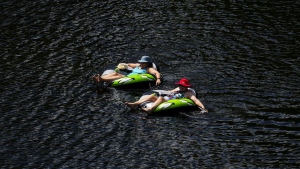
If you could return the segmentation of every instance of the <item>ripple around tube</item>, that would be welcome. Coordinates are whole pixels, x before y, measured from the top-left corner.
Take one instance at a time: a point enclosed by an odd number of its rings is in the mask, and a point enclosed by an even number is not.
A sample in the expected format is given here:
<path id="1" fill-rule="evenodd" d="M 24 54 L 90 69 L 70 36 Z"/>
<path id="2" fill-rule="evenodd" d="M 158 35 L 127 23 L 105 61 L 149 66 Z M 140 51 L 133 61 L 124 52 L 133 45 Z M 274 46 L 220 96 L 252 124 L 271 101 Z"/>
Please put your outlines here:
<path id="1" fill-rule="evenodd" d="M 130 168 L 185 168 L 210 167 L 223 168 L 299 168 L 300 164 L 297 159 L 299 143 L 299 61 L 296 35 L 299 25 L 298 20 L 299 2 L 282 1 L 250 2 L 186 2 L 180 1 L 156 2 L 110 1 L 103 2 L 79 1 L 70 3 L 54 1 L 25 3 L 20 1 L 8 2 L 0 2 L 3 7 L 0 28 L 2 33 L 0 65 L 1 94 L 0 98 L 1 106 L 1 150 L 4 168 Z M 109 90 L 100 95 L 88 77 L 115 66 L 120 62 L 134 62 L 144 55 L 149 55 L 160 66 L 165 82 L 154 89 L 170 89 L 175 87 L 174 82 L 183 77 L 189 78 L 193 86 L 199 93 L 199 98 L 208 109 L 209 114 L 200 114 L 196 111 L 181 117 L 166 117 L 148 116 L 141 112 L 128 111 L 123 103 L 128 100 L 133 101 L 146 91 Z"/>

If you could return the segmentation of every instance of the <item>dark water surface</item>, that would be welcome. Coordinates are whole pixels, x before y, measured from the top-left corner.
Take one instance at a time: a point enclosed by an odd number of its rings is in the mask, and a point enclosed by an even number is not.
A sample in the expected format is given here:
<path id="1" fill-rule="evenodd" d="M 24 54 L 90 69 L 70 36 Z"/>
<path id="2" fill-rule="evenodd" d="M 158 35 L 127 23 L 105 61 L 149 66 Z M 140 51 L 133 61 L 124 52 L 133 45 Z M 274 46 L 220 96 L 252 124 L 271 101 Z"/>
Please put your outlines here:
<path id="1" fill-rule="evenodd" d="M 1 80 L 1 109 L 0 124 L 1 168 L 239 168 L 300 168 L 300 97 L 299 84 L 300 80 L 299 35 L 300 2 L 287 0 L 269 1 L 236 1 L 232 0 L 216 1 L 175 0 L 167 1 L 126 1 L 122 0 L 94 1 L 19 1 L 0 1 L 1 60 L 0 64 Z M 165 81 L 158 89 L 169 89 L 174 87 L 173 83 L 182 77 L 188 77 L 200 95 L 200 99 L 209 110 L 209 114 L 188 113 L 184 116 L 147 116 L 141 112 L 135 113 L 129 112 L 123 102 L 136 100 L 144 92 L 112 89 L 99 95 L 89 77 L 121 62 L 134 62 L 144 55 L 149 55 L 161 68 Z"/>

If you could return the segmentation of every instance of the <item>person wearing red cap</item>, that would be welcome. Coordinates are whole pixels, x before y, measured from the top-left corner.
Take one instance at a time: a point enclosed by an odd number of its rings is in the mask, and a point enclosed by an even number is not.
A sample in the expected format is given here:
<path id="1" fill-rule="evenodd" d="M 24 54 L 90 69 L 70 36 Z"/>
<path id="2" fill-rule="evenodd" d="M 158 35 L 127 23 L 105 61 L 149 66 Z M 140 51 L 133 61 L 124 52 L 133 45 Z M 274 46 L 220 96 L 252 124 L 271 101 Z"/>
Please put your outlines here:
<path id="1" fill-rule="evenodd" d="M 172 99 L 183 98 L 187 98 L 192 100 L 201 110 L 201 111 L 208 112 L 205 108 L 203 104 L 201 103 L 199 99 L 197 99 L 195 95 L 189 90 L 187 89 L 191 87 L 191 85 L 188 79 L 186 78 L 181 78 L 180 81 L 175 83 L 178 87 L 172 90 L 169 91 L 173 93 L 173 95 L 163 97 L 163 96 L 150 95 L 143 98 L 137 101 L 132 103 L 126 102 L 125 104 L 131 108 L 133 109 L 142 103 L 146 101 L 149 101 L 154 102 L 154 103 L 151 108 L 143 108 L 141 109 L 145 111 L 149 114 L 159 105 L 162 103 Z"/>

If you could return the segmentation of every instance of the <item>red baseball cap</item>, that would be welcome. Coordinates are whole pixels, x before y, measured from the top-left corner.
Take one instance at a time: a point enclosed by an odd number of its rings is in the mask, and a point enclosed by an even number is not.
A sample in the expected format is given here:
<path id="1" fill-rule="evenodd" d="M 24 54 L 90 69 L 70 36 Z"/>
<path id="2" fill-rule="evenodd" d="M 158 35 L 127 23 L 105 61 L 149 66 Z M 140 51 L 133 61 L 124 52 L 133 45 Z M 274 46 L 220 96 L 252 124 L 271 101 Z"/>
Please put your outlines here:
<path id="1" fill-rule="evenodd" d="M 181 78 L 180 81 L 175 83 L 175 84 L 180 85 L 187 87 L 191 87 L 191 86 L 188 79 L 186 78 Z"/>

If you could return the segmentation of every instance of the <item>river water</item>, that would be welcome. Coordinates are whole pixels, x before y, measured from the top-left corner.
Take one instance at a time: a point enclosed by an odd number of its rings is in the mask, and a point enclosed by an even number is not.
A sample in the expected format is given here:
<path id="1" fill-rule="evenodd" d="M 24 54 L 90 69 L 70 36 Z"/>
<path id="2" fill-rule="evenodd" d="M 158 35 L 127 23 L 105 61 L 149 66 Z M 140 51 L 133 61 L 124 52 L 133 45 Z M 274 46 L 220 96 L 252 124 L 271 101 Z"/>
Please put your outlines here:
<path id="1" fill-rule="evenodd" d="M 300 168 L 300 142 L 300 95 L 299 20 L 300 2 L 288 0 L 268 1 L 220 0 L 210 1 L 206 0 L 136 1 L 115 0 L 99 1 L 88 0 L 64 1 L 59 0 L 47 1 L 4 0 L 0 2 L 1 57 L 0 62 L 1 77 L 0 158 L 1 168 L 240 168 Z M 173 116 L 146 116 L 143 112 L 131 112 L 124 105 L 124 101 L 135 101 L 144 91 L 110 89 L 100 94 L 96 92 L 96 87 L 89 79 L 94 73 L 99 73 L 122 62 L 136 62 L 142 55 L 148 55 L 160 66 L 165 82 L 154 89 L 171 89 L 181 77 L 187 77 L 199 94 L 199 98 L 208 110 L 209 114 L 201 114 L 197 111 Z"/>

